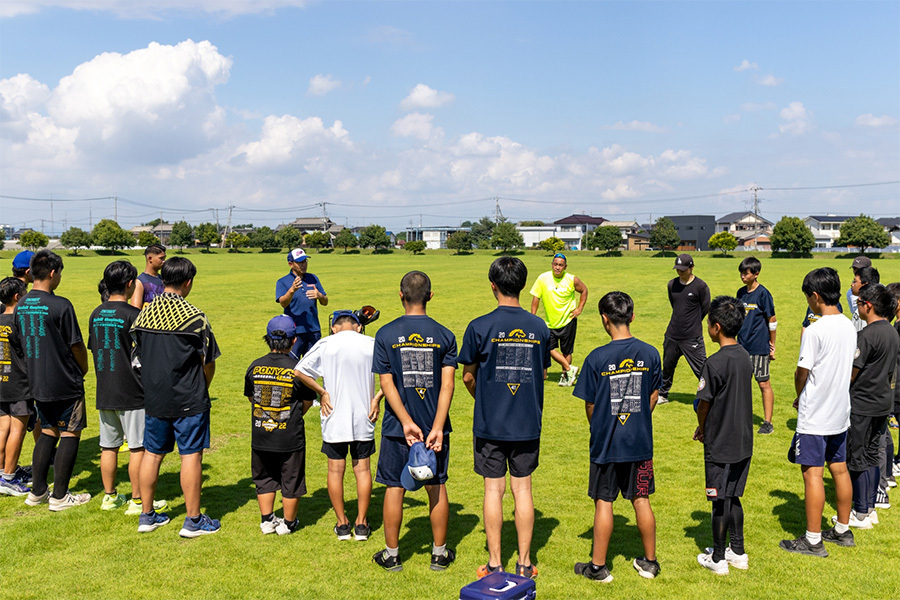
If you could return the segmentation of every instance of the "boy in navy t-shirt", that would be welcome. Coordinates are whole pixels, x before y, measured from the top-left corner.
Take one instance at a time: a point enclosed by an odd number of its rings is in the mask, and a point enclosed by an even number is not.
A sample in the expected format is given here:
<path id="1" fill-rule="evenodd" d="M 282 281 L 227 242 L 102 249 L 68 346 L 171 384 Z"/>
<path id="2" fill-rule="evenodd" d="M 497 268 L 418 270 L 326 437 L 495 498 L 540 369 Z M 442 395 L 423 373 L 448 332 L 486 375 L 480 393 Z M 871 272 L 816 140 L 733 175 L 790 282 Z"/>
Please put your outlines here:
<path id="1" fill-rule="evenodd" d="M 656 559 L 655 518 L 648 497 L 654 492 L 652 412 L 656 405 L 662 380 L 661 362 L 657 349 L 631 336 L 630 323 L 634 317 L 632 300 L 625 292 L 613 291 L 603 296 L 598 305 L 604 328 L 613 340 L 608 344 L 597 348 L 588 355 L 572 395 L 585 401 L 585 408 L 590 428 L 590 471 L 588 493 L 595 502 L 595 510 L 592 559 L 586 563 L 576 563 L 574 572 L 589 579 L 607 583 L 613 579 L 607 566 L 607 552 L 613 528 L 613 503 L 620 493 L 632 502 L 645 555 L 633 560 L 633 566 L 643 578 L 654 579 L 661 569 Z"/>
<path id="2" fill-rule="evenodd" d="M 455 336 L 446 328 L 426 315 L 426 305 L 433 296 L 430 279 L 424 272 L 411 271 L 401 279 L 400 297 L 406 314 L 382 327 L 376 334 L 372 371 L 379 375 L 381 387 L 387 401 L 382 427 L 381 451 L 375 481 L 386 485 L 383 508 L 386 548 L 373 556 L 374 562 L 386 570 L 397 571 L 402 569 L 399 553 L 399 536 L 403 513 L 403 501 L 406 490 L 401 483 L 401 474 L 408 461 L 410 445 L 421 441 L 435 452 L 438 469 L 433 478 L 425 483 L 434 540 L 431 559 L 431 570 L 445 570 L 455 558 L 455 552 L 445 546 L 449 515 L 449 504 L 445 485 L 449 458 L 449 435 L 452 430 L 448 414 L 454 390 L 457 349 Z"/>
<path id="3" fill-rule="evenodd" d="M 762 265 L 756 257 L 748 257 L 741 262 L 738 269 L 741 279 L 745 286 L 737 291 L 736 297 L 743 305 L 745 316 L 740 331 L 737 336 L 737 341 L 750 354 L 753 365 L 753 373 L 761 391 L 764 415 L 764 422 L 759 426 L 758 434 L 771 434 L 774 430 L 772 423 L 774 400 L 773 390 L 770 381 L 769 362 L 775 358 L 776 320 L 773 298 L 769 291 L 757 281 Z"/>
<path id="4" fill-rule="evenodd" d="M 537 576 L 537 569 L 531 562 L 530 550 L 534 519 L 531 475 L 538 465 L 543 401 L 543 382 L 550 364 L 549 331 L 544 321 L 521 308 L 519 296 L 527 281 L 527 267 L 516 257 L 503 256 L 495 260 L 489 269 L 489 280 L 498 305 L 494 311 L 472 321 L 467 327 L 458 361 L 464 366 L 463 382 L 474 400 L 474 471 L 485 478 L 484 518 L 489 556 L 488 563 L 478 569 L 478 578 L 503 569 L 501 558 L 502 499 L 505 492 L 507 464 L 510 472 L 510 485 L 515 501 L 515 517 L 518 540 L 517 574 L 533 578 Z"/>

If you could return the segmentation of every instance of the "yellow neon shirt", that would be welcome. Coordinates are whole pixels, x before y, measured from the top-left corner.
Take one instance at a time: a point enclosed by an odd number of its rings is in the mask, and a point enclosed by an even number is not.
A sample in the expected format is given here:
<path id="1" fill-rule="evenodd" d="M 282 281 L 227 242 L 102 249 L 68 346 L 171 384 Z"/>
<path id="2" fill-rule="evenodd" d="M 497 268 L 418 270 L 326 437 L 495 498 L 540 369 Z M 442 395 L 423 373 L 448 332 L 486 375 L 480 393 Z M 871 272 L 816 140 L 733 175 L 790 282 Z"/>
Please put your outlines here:
<path id="1" fill-rule="evenodd" d="M 551 270 L 540 275 L 530 291 L 530 295 L 540 298 L 546 315 L 547 326 L 551 329 L 560 329 L 572 321 L 571 313 L 577 307 L 575 286 L 574 285 L 575 277 L 567 272 L 559 279 L 555 278 Z"/>

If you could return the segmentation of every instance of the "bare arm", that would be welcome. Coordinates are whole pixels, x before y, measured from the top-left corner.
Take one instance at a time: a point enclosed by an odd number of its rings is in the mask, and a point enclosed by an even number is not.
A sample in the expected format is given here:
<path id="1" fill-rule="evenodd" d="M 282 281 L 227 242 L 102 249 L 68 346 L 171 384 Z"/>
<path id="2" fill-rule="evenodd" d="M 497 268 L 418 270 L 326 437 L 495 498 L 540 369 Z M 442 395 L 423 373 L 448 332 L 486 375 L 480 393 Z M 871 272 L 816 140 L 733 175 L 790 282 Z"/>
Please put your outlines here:
<path id="1" fill-rule="evenodd" d="M 211 386 L 216 370 L 215 361 L 213 361 L 208 363 L 203 366 L 204 376 L 207 389 Z"/>
<path id="2" fill-rule="evenodd" d="M 585 401 L 585 410 L 588 423 L 589 424 L 591 423 L 594 410 L 594 403 Z"/>
<path id="3" fill-rule="evenodd" d="M 710 406 L 708 402 L 702 400 L 698 402 L 697 411 L 697 415 L 698 425 L 693 436 L 694 440 L 702 442 L 704 441 L 705 426 L 705 422 L 707 418 Z"/>
<path id="4" fill-rule="evenodd" d="M 776 330 L 769 329 L 769 336 L 770 340 L 769 344 L 770 348 L 770 355 L 769 353 L 770 360 L 775 360 L 776 336 Z M 773 316 L 768 319 L 769 324 L 778 322 L 775 316 Z M 802 331 L 801 334 L 802 337 Z"/>
<path id="5" fill-rule="evenodd" d="M 477 364 L 463 365 L 463 382 L 467 390 L 472 397 L 475 398 L 476 382 L 476 375 L 478 368 Z"/>
<path id="6" fill-rule="evenodd" d="M 410 445 L 417 441 L 424 441 L 424 436 L 421 430 L 414 422 L 403 404 L 402 399 L 396 386 L 393 379 L 393 375 L 389 373 L 379 374 L 379 379 L 382 391 L 397 419 L 401 424 L 406 442 Z"/>
<path id="7" fill-rule="evenodd" d="M 801 367 L 797 367 L 795 371 L 794 377 L 795 391 L 798 399 L 807 382 L 809 374 L 809 370 L 805 368 Z M 797 402 L 795 399 L 795 409 Z"/>
<path id="8" fill-rule="evenodd" d="M 70 348 L 73 355 L 80 370 L 81 370 L 83 375 L 86 375 L 88 371 L 88 359 L 87 350 L 83 341 L 79 341 Z"/>
<path id="9" fill-rule="evenodd" d="M 658 402 L 658 390 L 654 390 L 651 394 L 650 401 L 650 407 L 652 413 Z"/>
<path id="10" fill-rule="evenodd" d="M 135 281 L 135 289 L 130 301 L 131 305 L 139 309 L 141 309 L 143 305 L 144 287 L 142 282 L 138 278 Z"/>
<path id="11" fill-rule="evenodd" d="M 572 314 L 573 318 L 580 316 L 586 304 L 588 297 L 588 290 L 585 284 L 576 276 L 574 279 L 574 290 L 580 294 L 580 300 L 578 306 L 573 310 Z"/>
<path id="12" fill-rule="evenodd" d="M 278 298 L 278 302 L 283 308 L 287 308 L 290 304 L 292 300 L 294 295 L 299 288 L 302 283 L 302 277 L 295 277 L 294 281 L 291 286 L 283 295 Z"/>
<path id="13" fill-rule="evenodd" d="M 320 396 L 321 414 L 327 417 L 333 410 L 333 406 L 330 401 L 330 395 L 315 379 L 295 369 L 294 374 L 303 384 L 314 391 Z"/>
<path id="14" fill-rule="evenodd" d="M 436 451 L 441 451 L 443 444 L 443 430 L 449 411 L 455 386 L 455 368 L 451 366 L 443 366 L 441 372 L 441 388 L 439 394 L 437 409 L 431 430 L 426 440 L 426 446 L 431 448 Z"/>
<path id="15" fill-rule="evenodd" d="M 851 379 L 851 383 L 855 382 L 860 371 L 860 369 L 856 367 L 855 366 L 852 370 Z"/>
<path id="16" fill-rule="evenodd" d="M 540 300 L 537 296 L 533 296 L 531 306 L 531 314 L 536 315 L 537 313 L 538 308 L 540 304 Z"/>

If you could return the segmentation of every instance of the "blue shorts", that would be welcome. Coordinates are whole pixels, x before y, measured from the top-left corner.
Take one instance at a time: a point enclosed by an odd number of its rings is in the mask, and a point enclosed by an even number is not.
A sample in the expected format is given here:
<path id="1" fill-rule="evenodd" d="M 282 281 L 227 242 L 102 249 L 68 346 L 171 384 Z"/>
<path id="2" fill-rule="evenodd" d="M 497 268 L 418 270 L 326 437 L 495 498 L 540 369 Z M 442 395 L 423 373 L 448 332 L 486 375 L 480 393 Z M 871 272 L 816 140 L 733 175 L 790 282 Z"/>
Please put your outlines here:
<path id="1" fill-rule="evenodd" d="M 188 455 L 197 453 L 210 447 L 210 414 L 208 409 L 202 413 L 187 417 L 175 418 L 158 418 L 147 415 L 145 418 L 144 449 L 152 454 L 166 454 L 172 452 L 177 441 L 179 455 Z"/>
<path id="2" fill-rule="evenodd" d="M 403 487 L 401 480 L 401 474 L 408 461 L 409 447 L 405 438 L 383 436 L 377 468 L 375 481 L 390 487 Z M 449 433 L 443 435 L 442 450 L 435 453 L 437 461 L 437 472 L 433 478 L 427 481 L 424 485 L 438 485 L 445 484 L 448 478 L 449 448 Z"/>
<path id="3" fill-rule="evenodd" d="M 847 454 L 847 431 L 838 434 L 828 435 L 820 435 L 795 433 L 788 454 L 788 460 L 793 463 L 805 466 L 821 467 L 828 463 L 835 463 L 846 462 Z"/>

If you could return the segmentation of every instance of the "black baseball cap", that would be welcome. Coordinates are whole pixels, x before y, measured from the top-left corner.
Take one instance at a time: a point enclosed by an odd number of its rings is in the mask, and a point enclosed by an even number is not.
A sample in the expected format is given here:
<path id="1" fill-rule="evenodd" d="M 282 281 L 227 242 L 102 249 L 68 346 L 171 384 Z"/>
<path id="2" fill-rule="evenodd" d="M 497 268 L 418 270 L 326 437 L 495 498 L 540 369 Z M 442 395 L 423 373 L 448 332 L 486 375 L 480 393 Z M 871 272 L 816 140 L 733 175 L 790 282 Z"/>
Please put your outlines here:
<path id="1" fill-rule="evenodd" d="M 680 254 L 676 259 L 675 264 L 673 268 L 682 271 L 686 270 L 693 267 L 694 265 L 692 257 L 688 254 Z"/>
<path id="2" fill-rule="evenodd" d="M 872 264 L 871 259 L 865 256 L 857 256 L 853 261 L 851 268 L 855 270 L 865 267 L 871 267 Z"/>

